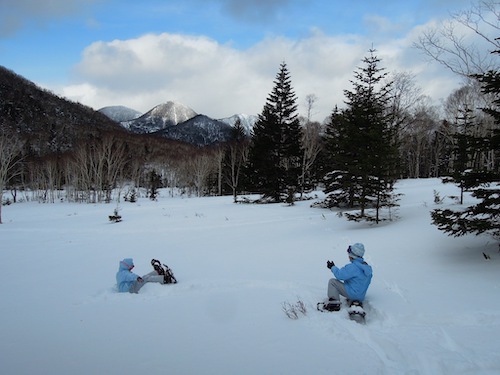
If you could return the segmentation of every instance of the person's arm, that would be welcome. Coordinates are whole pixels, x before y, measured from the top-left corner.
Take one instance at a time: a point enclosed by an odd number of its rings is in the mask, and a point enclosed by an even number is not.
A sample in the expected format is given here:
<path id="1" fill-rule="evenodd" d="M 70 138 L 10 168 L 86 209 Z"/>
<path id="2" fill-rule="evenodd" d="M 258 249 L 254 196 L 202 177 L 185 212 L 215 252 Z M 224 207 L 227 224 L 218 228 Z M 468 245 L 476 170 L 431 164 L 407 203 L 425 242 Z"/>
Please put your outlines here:
<path id="1" fill-rule="evenodd" d="M 334 266 L 331 269 L 332 272 L 336 278 L 336 279 L 344 281 L 349 279 L 353 277 L 354 275 L 353 271 L 352 264 L 347 264 L 347 265 L 341 268 Z"/>
<path id="2" fill-rule="evenodd" d="M 140 278 L 142 281 L 142 278 L 138 275 L 132 272 L 128 272 L 126 275 L 126 281 L 139 281 Z"/>

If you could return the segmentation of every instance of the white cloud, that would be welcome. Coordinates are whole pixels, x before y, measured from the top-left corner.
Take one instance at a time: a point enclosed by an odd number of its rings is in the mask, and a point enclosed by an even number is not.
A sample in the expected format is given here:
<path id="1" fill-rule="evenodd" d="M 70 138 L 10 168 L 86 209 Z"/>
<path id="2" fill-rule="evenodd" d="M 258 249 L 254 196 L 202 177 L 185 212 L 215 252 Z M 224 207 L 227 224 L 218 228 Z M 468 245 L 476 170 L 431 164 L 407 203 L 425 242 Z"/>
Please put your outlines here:
<path id="1" fill-rule="evenodd" d="M 64 88 L 63 95 L 98 109 L 110 105 L 124 105 L 144 112 L 163 102 L 175 99 L 199 112 L 215 118 L 227 117 L 237 113 L 256 114 L 260 113 L 270 92 L 281 62 L 285 60 L 291 74 L 292 83 L 298 98 L 299 112 L 305 113 L 305 96 L 312 93 L 318 97 L 314 110 L 317 120 L 321 121 L 330 114 L 335 105 L 342 105 L 344 100 L 343 90 L 352 88 L 349 80 L 353 79 L 353 72 L 362 65 L 361 60 L 372 46 L 372 42 L 353 35 L 335 37 L 326 35 L 317 30 L 312 30 L 310 35 L 300 40 L 293 40 L 282 37 L 268 38 L 246 50 L 237 50 L 228 45 L 223 45 L 207 37 L 175 34 L 149 34 L 133 39 L 94 43 L 84 50 L 82 61 L 75 67 L 74 74 L 80 83 Z M 456 82 L 439 66 L 430 66 L 411 46 L 410 36 L 405 39 L 392 39 L 374 46 L 387 71 L 414 71 L 425 93 L 438 99 L 450 93 Z"/>

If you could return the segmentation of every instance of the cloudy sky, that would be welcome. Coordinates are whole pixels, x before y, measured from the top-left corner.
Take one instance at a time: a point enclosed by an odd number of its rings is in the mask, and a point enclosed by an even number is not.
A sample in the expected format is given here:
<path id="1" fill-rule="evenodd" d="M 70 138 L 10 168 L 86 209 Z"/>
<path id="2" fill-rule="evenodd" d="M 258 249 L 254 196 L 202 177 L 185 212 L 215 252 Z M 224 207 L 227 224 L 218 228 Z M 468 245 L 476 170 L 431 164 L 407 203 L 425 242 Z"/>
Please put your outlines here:
<path id="1" fill-rule="evenodd" d="M 177 101 L 213 118 L 228 117 L 236 113 L 257 114 L 261 112 L 281 63 L 287 64 L 298 100 L 300 114 L 306 114 L 305 97 L 313 93 L 317 98 L 313 111 L 315 119 L 321 121 L 330 114 L 335 104 L 341 106 L 344 99 L 343 90 L 352 88 L 349 80 L 370 48 L 375 48 L 384 68 L 389 72 L 412 72 L 425 94 L 437 101 L 447 97 L 461 81 L 439 65 L 431 62 L 412 46 L 422 32 L 450 18 L 451 14 L 471 8 L 470 0 L 166 0 L 0 0 L 0 64 L 49 90 L 97 109 L 111 105 L 124 105 L 142 112 L 166 101 Z"/>

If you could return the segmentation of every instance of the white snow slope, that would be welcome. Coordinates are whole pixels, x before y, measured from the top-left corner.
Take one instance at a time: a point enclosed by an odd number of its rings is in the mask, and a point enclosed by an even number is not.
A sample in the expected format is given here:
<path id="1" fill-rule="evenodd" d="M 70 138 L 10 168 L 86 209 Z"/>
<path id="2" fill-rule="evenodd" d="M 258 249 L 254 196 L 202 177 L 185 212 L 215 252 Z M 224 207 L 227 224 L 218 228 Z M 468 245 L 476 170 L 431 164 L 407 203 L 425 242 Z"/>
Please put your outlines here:
<path id="1" fill-rule="evenodd" d="M 310 208 L 311 201 L 299 202 L 296 206 L 232 204 L 232 197 L 197 198 L 161 197 L 156 203 L 141 197 L 138 203 L 120 203 L 121 224 L 107 221 L 116 205 L 18 203 L 4 207 L 1 229 L 0 374 L 422 374 L 500 374 L 500 256 L 497 242 L 486 236 L 448 237 L 431 225 L 429 211 L 435 207 L 433 189 L 443 197 L 459 193 L 457 188 L 432 179 L 401 181 L 396 189 L 403 194 L 398 221 L 376 226 L 345 221 L 334 211 Z M 321 313 L 315 310 L 315 303 L 326 298 L 326 286 L 331 274 L 325 265 L 328 258 L 341 266 L 347 262 L 346 247 L 353 242 L 365 243 L 367 261 L 373 266 L 374 277 L 367 296 L 367 325 L 361 325 L 347 319 L 346 308 L 337 313 Z M 120 259 L 133 256 L 138 274 L 151 272 L 150 260 L 155 257 L 170 265 L 179 281 L 176 285 L 147 284 L 138 294 L 116 293 L 115 276 Z M 296 320 L 289 319 L 282 309 L 282 302 L 294 303 L 303 300 L 308 310 Z M 447 198 L 440 207 L 455 205 Z M 483 251 L 492 257 L 485 261 Z"/>

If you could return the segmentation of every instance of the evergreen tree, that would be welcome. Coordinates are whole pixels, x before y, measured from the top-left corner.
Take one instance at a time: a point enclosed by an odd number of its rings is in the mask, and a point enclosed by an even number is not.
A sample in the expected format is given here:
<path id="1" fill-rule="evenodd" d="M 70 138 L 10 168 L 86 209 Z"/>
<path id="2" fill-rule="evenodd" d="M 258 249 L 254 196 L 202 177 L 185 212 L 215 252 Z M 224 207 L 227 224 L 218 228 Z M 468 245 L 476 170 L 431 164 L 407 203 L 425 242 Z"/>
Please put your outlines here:
<path id="1" fill-rule="evenodd" d="M 291 79 L 285 63 L 283 62 L 274 82 L 275 86 L 268 97 L 263 109 L 253 129 L 252 140 L 249 152 L 249 159 L 247 167 L 247 175 L 250 182 L 251 188 L 262 194 L 264 198 L 274 202 L 285 201 L 293 202 L 293 198 L 298 187 L 301 170 L 300 125 L 297 113 L 296 97 L 291 85 Z"/>
<path id="2" fill-rule="evenodd" d="M 500 71 L 490 71 L 485 74 L 473 76 L 482 84 L 483 94 L 492 96 L 491 105 L 487 108 L 481 108 L 484 112 L 490 114 L 495 120 L 496 127 L 485 137 L 474 137 L 466 133 L 459 136 L 460 146 L 455 149 L 456 157 L 466 163 L 465 168 L 461 163 L 457 163 L 459 169 L 453 176 L 455 182 L 464 189 L 472 191 L 472 195 L 480 202 L 463 210 L 438 209 L 431 213 L 433 224 L 449 235 L 460 236 L 470 233 L 480 234 L 487 233 L 498 239 L 500 235 L 500 109 Z M 483 165 L 476 163 L 473 156 L 483 152 L 493 152 L 493 162 Z M 500 51 L 495 51 L 497 55 Z"/>
<path id="3" fill-rule="evenodd" d="M 158 195 L 158 191 L 162 186 L 161 176 L 154 170 L 149 171 L 149 198 L 152 200 L 156 200 Z"/>
<path id="4" fill-rule="evenodd" d="M 397 174 L 398 155 L 394 128 L 388 109 L 391 84 L 382 82 L 386 75 L 378 65 L 380 61 L 375 55 L 375 50 L 371 49 L 369 56 L 363 59 L 364 66 L 356 71 L 352 91 L 344 90 L 347 108 L 341 110 L 335 109 L 326 130 L 327 153 L 329 153 L 330 171 L 325 177 L 327 198 L 325 203 L 330 206 L 359 207 L 359 214 L 349 214 L 348 218 L 355 220 L 373 220 L 378 223 L 381 219 L 380 208 L 395 206 L 395 198 L 392 191 Z M 369 208 L 375 208 L 373 217 L 365 211 Z"/>
<path id="5" fill-rule="evenodd" d="M 352 208 L 358 205 L 359 201 L 358 189 L 356 189 L 356 180 L 355 175 L 351 168 L 351 163 L 354 158 L 353 149 L 349 147 L 349 132 L 350 128 L 347 123 L 345 115 L 345 111 L 340 111 L 336 106 L 328 123 L 326 129 L 325 166 L 325 170 L 329 170 L 324 179 L 325 183 L 325 192 L 327 196 L 325 203 L 327 207 L 347 207 Z"/>

